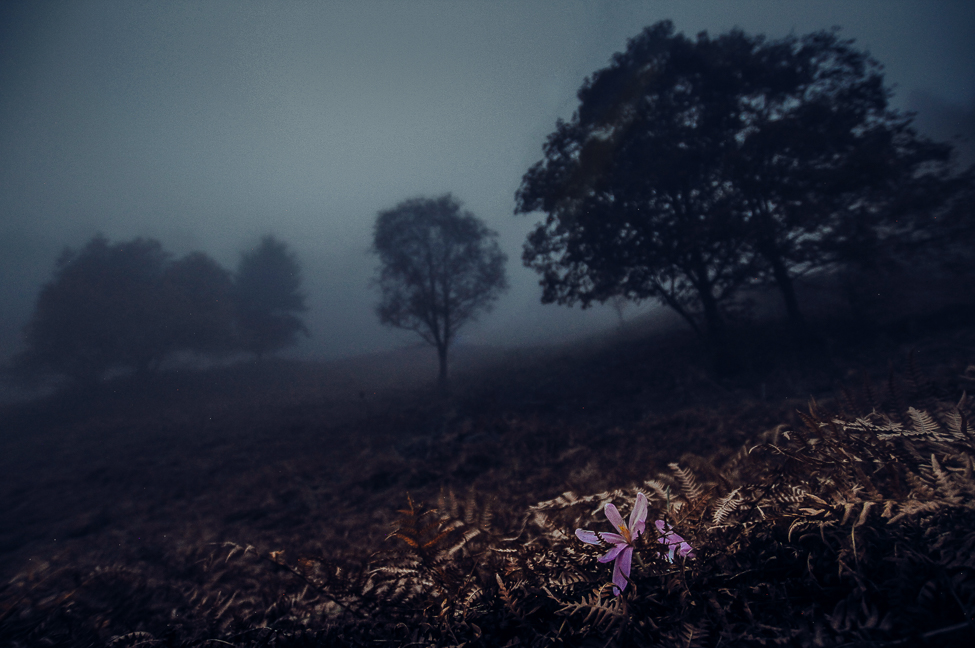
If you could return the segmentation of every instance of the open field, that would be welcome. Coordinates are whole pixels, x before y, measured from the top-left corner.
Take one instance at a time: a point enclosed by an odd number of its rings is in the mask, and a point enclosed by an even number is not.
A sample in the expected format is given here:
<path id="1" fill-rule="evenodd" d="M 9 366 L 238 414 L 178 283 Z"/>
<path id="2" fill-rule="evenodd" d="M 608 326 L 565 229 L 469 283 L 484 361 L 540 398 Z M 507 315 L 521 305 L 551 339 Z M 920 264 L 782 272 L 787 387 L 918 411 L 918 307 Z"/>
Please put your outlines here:
<path id="1" fill-rule="evenodd" d="M 814 353 L 794 353 L 772 328 L 739 335 L 740 371 L 734 378 L 713 380 L 694 340 L 681 332 L 623 332 L 559 347 L 471 353 L 459 359 L 453 398 L 444 404 L 430 391 L 435 368 L 430 350 L 318 365 L 282 361 L 113 381 L 94 389 L 6 407 L 0 415 L 0 641 L 6 645 L 203 645 L 208 638 L 237 645 L 364 644 L 380 639 L 396 645 L 548 645 L 561 635 L 571 645 L 661 641 L 682 631 L 613 623 L 620 609 L 583 618 L 553 604 L 532 609 L 514 593 L 518 580 L 530 588 L 533 577 L 514 568 L 501 580 L 477 581 L 477 599 L 462 611 L 445 603 L 450 562 L 438 586 L 401 585 L 376 598 L 381 586 L 362 580 L 399 560 L 420 580 L 422 560 L 446 560 L 420 551 L 410 559 L 403 524 L 407 501 L 441 507 L 430 528 L 478 532 L 451 548 L 451 560 L 484 560 L 501 546 L 476 539 L 521 533 L 527 547 L 559 548 L 581 564 L 559 567 L 579 580 L 550 584 L 549 593 L 566 606 L 609 580 L 609 566 L 596 563 L 571 534 L 577 523 L 595 529 L 607 526 L 594 503 L 578 510 L 569 501 L 534 531 L 525 527 L 532 506 L 570 491 L 579 497 L 621 489 L 613 499 L 626 516 L 634 487 L 681 464 L 718 494 L 720 466 L 729 466 L 743 444 L 757 445 L 763 432 L 799 429 L 811 396 L 830 411 L 867 414 L 875 405 L 897 417 L 906 405 L 942 412 L 975 384 L 975 329 L 915 326 L 847 340 L 838 335 Z M 837 621 L 840 581 L 824 588 L 825 608 L 805 601 L 810 617 L 780 633 L 755 630 L 754 645 L 784 637 L 796 645 L 823 645 L 865 637 L 882 643 L 906 637 L 895 615 L 925 601 L 876 603 L 878 617 Z M 975 564 L 947 575 L 957 590 L 930 593 L 943 613 L 916 632 L 949 628 L 940 643 L 949 643 L 974 610 Z M 959 538 L 975 541 L 971 501 L 933 511 L 923 525 L 956 525 Z M 775 570 L 762 594 L 757 579 L 735 595 L 747 609 L 752 596 L 756 628 L 770 624 L 760 611 L 762 599 L 775 600 Z M 713 580 L 724 553 L 701 547 L 683 582 L 690 598 L 697 566 Z M 713 645 L 724 630 L 683 612 L 682 623 L 706 634 L 681 645 Z M 964 472 L 964 444 L 939 454 L 947 469 Z M 685 519 L 700 543 L 718 533 Z M 347 581 L 336 585 L 333 563 L 346 565 Z M 231 543 L 255 549 L 228 560 Z M 876 560 L 891 558 L 879 534 Z M 648 604 L 631 591 L 634 609 Z M 685 491 L 686 513 L 697 501 Z M 890 526 L 865 514 L 882 531 Z M 683 593 L 671 604 L 687 606 Z"/>

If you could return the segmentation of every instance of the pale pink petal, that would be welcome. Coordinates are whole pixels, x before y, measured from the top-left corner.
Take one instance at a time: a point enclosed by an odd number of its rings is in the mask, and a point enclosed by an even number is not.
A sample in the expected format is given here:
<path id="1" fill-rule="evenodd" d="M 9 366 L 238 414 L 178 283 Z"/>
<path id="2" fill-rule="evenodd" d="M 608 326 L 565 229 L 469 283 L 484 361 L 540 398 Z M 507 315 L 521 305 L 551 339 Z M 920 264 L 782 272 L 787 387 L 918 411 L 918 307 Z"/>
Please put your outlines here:
<path id="1" fill-rule="evenodd" d="M 642 493 L 638 493 L 634 506 L 629 518 L 629 528 L 634 539 L 638 537 L 645 530 L 645 522 L 648 511 L 648 504 L 646 496 Z"/>
<path id="2" fill-rule="evenodd" d="M 614 527 L 616 529 L 622 531 L 624 524 L 623 520 L 615 505 L 611 503 L 607 503 L 605 506 L 605 514 L 607 518 Z"/>
<path id="3" fill-rule="evenodd" d="M 601 541 L 598 535 L 592 531 L 586 530 L 579 528 L 581 529 L 576 529 L 575 534 L 577 538 L 588 544 L 600 545 Z"/>
<path id="4" fill-rule="evenodd" d="M 613 547 L 603 556 L 598 559 L 599 562 L 604 563 L 609 562 L 614 559 L 623 551 L 628 547 L 624 544 L 620 544 Z"/>
<path id="5" fill-rule="evenodd" d="M 658 540 L 659 543 L 667 545 L 669 549 L 667 558 L 670 562 L 674 561 L 675 554 L 684 557 L 694 558 L 695 554 L 691 545 L 685 541 L 683 537 L 673 532 L 671 526 L 662 520 L 657 520 L 654 525 L 662 535 Z"/>
<path id="6" fill-rule="evenodd" d="M 664 544 L 678 544 L 683 542 L 683 538 L 671 531 L 672 527 L 661 520 L 657 520 L 654 525 L 662 535 L 657 541 Z"/>
<path id="7" fill-rule="evenodd" d="M 614 533 L 608 532 L 597 532 L 598 537 L 602 539 L 605 542 L 616 544 L 626 544 L 626 540 L 622 535 Z"/>
<path id="8" fill-rule="evenodd" d="M 614 565 L 613 576 L 614 592 L 617 596 L 625 589 L 631 569 L 631 565 L 633 548 L 627 545 L 619 555 Z"/>

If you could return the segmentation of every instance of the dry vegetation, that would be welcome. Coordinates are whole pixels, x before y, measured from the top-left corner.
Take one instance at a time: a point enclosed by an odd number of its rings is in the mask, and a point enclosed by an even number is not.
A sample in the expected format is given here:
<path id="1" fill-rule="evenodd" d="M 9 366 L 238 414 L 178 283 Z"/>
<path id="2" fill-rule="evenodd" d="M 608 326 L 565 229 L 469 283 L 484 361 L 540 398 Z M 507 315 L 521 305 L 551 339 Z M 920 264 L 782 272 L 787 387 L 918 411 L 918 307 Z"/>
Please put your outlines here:
<path id="1" fill-rule="evenodd" d="M 960 325 L 938 330 L 931 322 L 854 337 L 830 334 L 831 347 L 798 355 L 769 328 L 740 336 L 741 370 L 735 379 L 711 380 L 693 342 L 680 333 L 620 334 L 556 349 L 511 352 L 470 362 L 446 406 L 431 397 L 434 363 L 383 362 L 321 366 L 282 362 L 107 383 L 96 390 L 5 408 L 0 416 L 0 644 L 13 646 L 396 645 L 476 646 L 961 645 L 975 632 L 975 503 L 973 408 L 961 394 L 975 384 L 975 330 Z M 613 501 L 626 516 L 638 491 L 650 498 L 651 520 L 666 519 L 695 548 L 696 558 L 669 563 L 652 529 L 639 538 L 630 587 L 617 599 L 608 588 L 612 565 L 595 561 L 604 551 L 577 541 L 574 528 L 609 529 L 598 508 Z"/>

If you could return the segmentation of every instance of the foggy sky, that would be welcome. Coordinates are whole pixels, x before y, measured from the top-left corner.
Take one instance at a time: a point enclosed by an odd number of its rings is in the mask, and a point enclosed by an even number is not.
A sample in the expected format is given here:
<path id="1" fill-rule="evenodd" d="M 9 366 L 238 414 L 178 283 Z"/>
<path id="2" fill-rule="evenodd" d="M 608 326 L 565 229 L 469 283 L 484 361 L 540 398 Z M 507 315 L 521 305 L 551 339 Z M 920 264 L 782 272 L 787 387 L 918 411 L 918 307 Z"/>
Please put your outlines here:
<path id="1" fill-rule="evenodd" d="M 521 245 L 539 216 L 513 216 L 514 193 L 558 119 L 571 117 L 582 80 L 605 65 L 645 26 L 667 17 L 688 36 L 705 29 L 714 36 L 736 26 L 774 38 L 837 26 L 883 64 L 898 107 L 918 111 L 918 125 L 940 139 L 975 131 L 975 1 L 809 0 L 585 2 L 520 0 L 509 2 L 447 0 L 371 2 L 6 2 L 0 10 L 0 360 L 15 350 L 41 284 L 50 278 L 56 257 L 64 245 L 79 246 L 99 231 L 113 241 L 152 236 L 177 255 L 201 249 L 232 270 L 240 254 L 270 231 L 290 245 L 303 263 L 312 337 L 297 351 L 319 357 L 345 356 L 414 343 L 411 334 L 380 328 L 372 311 L 377 296 L 368 288 L 376 261 L 367 254 L 376 212 L 411 197 L 451 192 L 500 234 L 513 288 L 482 321 L 461 331 L 462 342 L 485 344 L 546 341 L 614 324 L 615 315 L 608 307 L 584 311 L 539 303 L 537 276 L 520 265 Z"/>

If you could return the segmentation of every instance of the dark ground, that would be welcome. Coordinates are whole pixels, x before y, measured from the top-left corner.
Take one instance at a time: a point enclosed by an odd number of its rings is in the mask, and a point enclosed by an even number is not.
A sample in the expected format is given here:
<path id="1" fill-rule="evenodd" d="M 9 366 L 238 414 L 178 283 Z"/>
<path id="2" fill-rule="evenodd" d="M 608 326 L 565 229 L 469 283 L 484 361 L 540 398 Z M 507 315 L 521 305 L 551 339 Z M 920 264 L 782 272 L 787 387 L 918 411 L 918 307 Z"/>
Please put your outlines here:
<path id="1" fill-rule="evenodd" d="M 477 493 L 511 516 L 563 492 L 593 493 L 634 484 L 692 455 L 719 463 L 749 440 L 778 425 L 793 426 L 810 397 L 828 405 L 843 385 L 858 388 L 869 382 L 881 393 L 892 369 L 902 375 L 919 370 L 947 400 L 975 387 L 975 332 L 968 312 L 924 321 L 897 322 L 856 335 L 838 324 L 820 330 L 827 341 L 812 351 L 796 352 L 773 324 L 736 335 L 739 371 L 733 378 L 712 379 L 697 342 L 684 332 L 649 333 L 631 330 L 556 348 L 484 353 L 457 368 L 453 398 L 444 405 L 432 394 L 433 359 L 381 358 L 318 365 L 283 361 L 111 381 L 89 391 L 67 393 L 0 409 L 0 635 L 18 612 L 22 584 L 63 567 L 132 566 L 154 575 L 200 558 L 225 541 L 255 546 L 262 553 L 281 550 L 287 555 L 366 555 L 382 547 L 409 494 L 416 502 L 435 502 L 441 492 Z"/>

